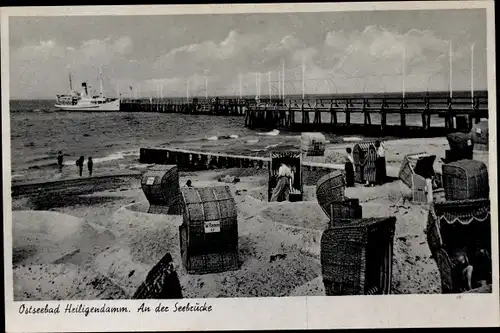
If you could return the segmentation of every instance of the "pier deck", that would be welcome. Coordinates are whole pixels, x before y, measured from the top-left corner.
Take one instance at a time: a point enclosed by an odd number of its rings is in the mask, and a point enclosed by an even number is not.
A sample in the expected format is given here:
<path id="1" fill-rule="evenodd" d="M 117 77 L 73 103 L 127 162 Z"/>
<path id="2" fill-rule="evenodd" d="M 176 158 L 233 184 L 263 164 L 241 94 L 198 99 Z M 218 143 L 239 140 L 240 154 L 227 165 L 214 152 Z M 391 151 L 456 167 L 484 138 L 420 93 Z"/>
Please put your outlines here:
<path id="1" fill-rule="evenodd" d="M 347 98 L 310 99 L 288 100 L 285 104 L 271 103 L 249 103 L 246 108 L 245 117 L 245 126 L 252 129 L 279 129 L 293 131 L 322 131 L 340 133 L 346 132 L 350 133 L 358 131 L 367 134 L 375 135 L 379 134 L 404 136 L 421 135 L 424 131 L 428 136 L 439 135 L 457 130 L 469 131 L 474 123 L 488 117 L 488 102 L 486 92 L 472 98 L 464 95 L 453 98 L 448 98 L 440 96 L 430 96 L 403 98 L 391 97 L 377 97 L 365 98 L 361 97 Z M 436 122 L 440 117 L 442 124 L 437 126 L 431 126 L 432 119 Z M 362 122 L 353 122 L 352 115 L 357 115 Z M 415 122 L 418 118 L 420 125 Z M 406 120 L 412 118 L 411 123 Z M 389 123 L 388 116 L 391 118 Z"/>

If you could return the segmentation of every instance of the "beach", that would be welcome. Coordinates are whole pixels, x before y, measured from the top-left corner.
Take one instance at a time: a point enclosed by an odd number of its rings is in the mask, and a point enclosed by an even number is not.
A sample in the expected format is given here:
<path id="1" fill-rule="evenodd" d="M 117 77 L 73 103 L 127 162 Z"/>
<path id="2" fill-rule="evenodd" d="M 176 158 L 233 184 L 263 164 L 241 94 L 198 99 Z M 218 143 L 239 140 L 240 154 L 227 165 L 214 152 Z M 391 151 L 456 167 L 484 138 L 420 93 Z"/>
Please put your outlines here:
<path id="1" fill-rule="evenodd" d="M 110 299 L 129 298 L 144 280 L 150 269 L 168 252 L 172 254 L 179 275 L 184 297 L 255 297 L 278 296 L 320 296 L 325 294 L 321 276 L 321 266 L 319 258 L 321 234 L 329 220 L 315 199 L 315 184 L 304 184 L 304 201 L 296 203 L 267 203 L 267 170 L 255 168 L 181 172 L 179 182 L 182 187 L 189 178 L 195 186 L 230 185 L 238 207 L 239 252 L 241 266 L 239 270 L 216 274 L 190 275 L 185 272 L 180 259 L 178 226 L 182 223 L 182 216 L 165 216 L 146 213 L 149 204 L 140 186 L 140 173 L 153 166 L 136 163 L 135 171 L 128 176 L 121 176 L 120 180 L 96 186 L 97 179 L 87 178 L 81 190 L 85 194 L 75 195 L 75 187 L 62 185 L 57 197 L 41 194 L 18 195 L 13 200 L 13 223 L 15 242 L 14 283 L 16 300 L 81 299 Z M 392 294 L 440 293 L 440 280 L 437 266 L 431 256 L 426 240 L 425 227 L 427 222 L 428 206 L 410 203 L 411 191 L 398 179 L 381 186 L 346 188 L 346 197 L 359 199 L 363 209 L 363 217 L 393 216 L 397 217 L 394 246 Z M 396 177 L 404 154 L 424 151 L 442 157 L 447 146 L 446 138 L 385 141 L 389 176 Z M 32 248 L 32 234 L 24 225 L 33 220 L 46 221 L 37 237 L 41 242 L 62 244 L 58 246 Z M 348 143 L 329 146 L 324 157 L 314 157 L 330 162 L 341 162 L 342 151 Z M 75 229 L 66 235 L 50 234 L 51 223 L 67 224 L 67 219 L 74 219 Z M 240 182 L 233 184 L 220 183 L 218 179 L 228 175 L 238 177 Z M 286 254 L 285 258 L 270 263 L 270 255 Z M 32 218 L 38 214 L 52 214 L 50 218 Z"/>
<path id="2" fill-rule="evenodd" d="M 131 297 L 157 262 L 168 252 L 172 255 L 180 280 L 184 297 L 231 297 L 318 296 L 325 295 L 321 274 L 320 243 L 322 232 L 328 225 L 328 219 L 315 198 L 316 180 L 320 177 L 314 169 L 304 171 L 304 197 L 302 202 L 267 203 L 268 170 L 255 168 L 210 170 L 180 173 L 179 184 L 183 187 L 189 179 L 195 187 L 225 185 L 230 187 L 237 204 L 238 216 L 238 241 L 240 266 L 238 270 L 216 274 L 198 275 L 187 274 L 180 257 L 179 238 L 180 215 L 158 215 L 146 213 L 149 206 L 140 184 L 141 175 L 155 165 L 139 163 L 139 147 L 165 147 L 214 153 L 267 157 L 276 149 L 300 147 L 301 133 L 251 131 L 243 127 L 243 117 L 195 116 L 146 113 L 123 114 L 111 113 L 91 114 L 19 109 L 11 113 L 14 259 L 15 300 L 90 299 L 126 299 Z M 360 199 L 364 217 L 384 217 L 393 216 L 397 218 L 394 242 L 392 294 L 424 294 L 441 292 L 439 271 L 427 244 L 425 230 L 429 206 L 411 203 L 411 191 L 397 176 L 406 154 L 425 153 L 437 156 L 433 168 L 440 173 L 445 152 L 449 147 L 446 137 L 411 139 L 380 138 L 385 148 L 389 182 L 381 186 L 367 187 L 359 184 L 346 190 L 346 197 Z M 359 142 L 374 141 L 375 137 L 325 135 L 327 141 L 324 156 L 303 156 L 303 161 L 324 163 L 343 168 L 345 149 Z M 74 159 L 92 155 L 95 163 L 93 176 L 89 177 L 85 167 L 83 177 L 78 177 Z M 66 159 L 61 171 L 54 160 L 58 150 L 63 150 Z M 219 182 L 226 176 L 237 177 L 240 181 L 236 183 Z M 489 155 L 483 153 L 481 157 L 486 164 Z M 280 254 L 278 261 L 269 259 Z"/>

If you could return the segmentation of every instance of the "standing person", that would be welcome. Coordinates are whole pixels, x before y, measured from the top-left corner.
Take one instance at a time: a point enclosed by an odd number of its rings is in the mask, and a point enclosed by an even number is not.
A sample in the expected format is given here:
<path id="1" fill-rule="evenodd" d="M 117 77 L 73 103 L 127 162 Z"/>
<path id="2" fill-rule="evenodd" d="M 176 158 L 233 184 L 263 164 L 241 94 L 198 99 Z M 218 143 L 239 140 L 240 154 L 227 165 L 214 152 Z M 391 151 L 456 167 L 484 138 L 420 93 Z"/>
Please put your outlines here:
<path id="1" fill-rule="evenodd" d="M 57 163 L 60 171 L 62 171 L 63 165 L 63 156 L 62 151 L 59 151 L 58 154 L 57 159 Z"/>
<path id="2" fill-rule="evenodd" d="M 274 201 L 280 202 L 288 200 L 288 196 L 290 192 L 291 188 L 290 188 L 293 177 L 292 171 L 285 163 L 281 163 L 278 171 L 277 178 L 277 184 L 272 194 L 271 201 L 276 202 Z"/>
<path id="3" fill-rule="evenodd" d="M 346 156 L 345 166 L 346 178 L 346 186 L 349 187 L 354 187 L 355 180 L 354 167 L 354 162 L 352 154 L 352 151 L 350 147 L 347 147 L 346 150 L 347 155 Z"/>
<path id="4" fill-rule="evenodd" d="M 93 168 L 93 162 L 92 157 L 89 157 L 88 160 L 87 165 L 88 163 L 88 166 L 89 176 L 92 176 Z"/>
<path id="5" fill-rule="evenodd" d="M 80 157 L 76 162 L 77 168 L 78 166 L 79 176 L 81 177 L 83 172 L 84 156 L 80 156 Z"/>
<path id="6" fill-rule="evenodd" d="M 376 162 L 376 183 L 380 185 L 384 184 L 386 179 L 386 167 L 385 154 L 385 150 L 380 141 L 377 140 L 375 143 L 377 157 Z"/>

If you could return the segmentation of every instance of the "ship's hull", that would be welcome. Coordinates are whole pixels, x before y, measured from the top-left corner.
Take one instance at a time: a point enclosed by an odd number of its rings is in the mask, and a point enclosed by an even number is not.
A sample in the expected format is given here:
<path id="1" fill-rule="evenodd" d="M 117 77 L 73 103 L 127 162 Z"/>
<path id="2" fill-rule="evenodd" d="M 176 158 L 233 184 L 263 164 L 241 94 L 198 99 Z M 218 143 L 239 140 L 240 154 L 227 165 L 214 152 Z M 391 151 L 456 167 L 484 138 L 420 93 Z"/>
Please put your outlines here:
<path id="1" fill-rule="evenodd" d="M 58 104 L 54 106 L 60 110 L 67 111 L 78 111 L 76 112 L 83 111 L 95 112 L 102 111 L 120 111 L 120 100 L 115 100 L 113 101 L 100 104 L 91 104 L 89 103 L 72 105 Z"/>

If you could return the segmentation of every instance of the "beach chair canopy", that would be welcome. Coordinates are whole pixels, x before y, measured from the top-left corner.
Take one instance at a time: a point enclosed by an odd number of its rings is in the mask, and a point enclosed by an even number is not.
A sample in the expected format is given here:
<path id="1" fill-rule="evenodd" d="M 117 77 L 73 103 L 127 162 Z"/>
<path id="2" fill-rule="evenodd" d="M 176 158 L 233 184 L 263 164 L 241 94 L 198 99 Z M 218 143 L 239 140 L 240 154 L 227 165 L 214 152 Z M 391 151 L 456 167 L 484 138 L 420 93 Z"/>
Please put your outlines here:
<path id="1" fill-rule="evenodd" d="M 363 143 L 358 143 L 354 145 L 353 150 L 353 154 L 354 164 L 359 164 L 363 165 L 367 159 L 369 154 L 376 154 L 375 142 L 361 142 Z"/>
<path id="2" fill-rule="evenodd" d="M 429 179 L 435 176 L 435 171 L 433 166 L 436 156 L 425 153 L 417 153 L 415 154 L 409 154 L 405 156 L 403 163 L 399 172 L 399 177 L 408 187 L 412 188 L 412 175 L 417 174 L 425 179 Z"/>
<path id="3" fill-rule="evenodd" d="M 479 280 L 485 280 L 491 284 L 491 227 L 490 204 L 489 199 L 475 199 L 473 200 L 465 200 L 449 201 L 433 204 L 430 208 L 427 225 L 427 242 L 440 271 L 443 293 L 460 292 L 461 279 L 453 274 L 456 264 L 454 259 L 457 253 L 465 253 L 476 274 L 473 274 L 473 288 Z"/>
<path id="4" fill-rule="evenodd" d="M 182 260 L 186 269 L 189 274 L 202 274 L 220 272 L 238 268 L 238 213 L 235 201 L 229 186 L 215 186 L 213 187 L 181 188 L 183 204 L 183 222 L 179 229 L 180 235 L 180 248 Z"/>
<path id="5" fill-rule="evenodd" d="M 289 166 L 294 174 L 294 182 L 292 185 L 294 189 L 299 190 L 302 194 L 303 190 L 302 174 L 301 161 L 301 151 L 296 149 L 290 150 L 286 150 L 280 149 L 278 150 L 273 150 L 270 154 L 271 163 L 269 171 L 268 188 L 268 200 L 270 200 L 272 191 L 277 184 L 277 176 L 281 163 L 284 163 Z"/>
<path id="6" fill-rule="evenodd" d="M 481 144 L 488 144 L 489 133 L 488 128 L 488 120 L 484 120 L 474 125 L 473 126 L 471 132 L 474 143 Z"/>
<path id="7" fill-rule="evenodd" d="M 325 137 L 322 133 L 318 133 L 314 132 L 315 133 L 302 133 L 301 138 L 301 151 L 305 153 L 309 156 L 323 156 L 325 152 L 326 145 L 326 141 Z"/>
<path id="8" fill-rule="evenodd" d="M 435 155 L 428 155 L 418 158 L 415 164 L 414 170 L 415 174 L 419 175 L 426 179 L 428 179 L 434 176 L 435 174 L 434 167 L 433 167 L 436 157 Z"/>
<path id="9" fill-rule="evenodd" d="M 180 191 L 178 169 L 176 165 L 159 165 L 152 168 L 143 174 L 141 181 L 141 187 L 150 205 L 149 213 L 160 213 L 167 214 L 174 205 L 176 205 L 180 198 Z"/>

